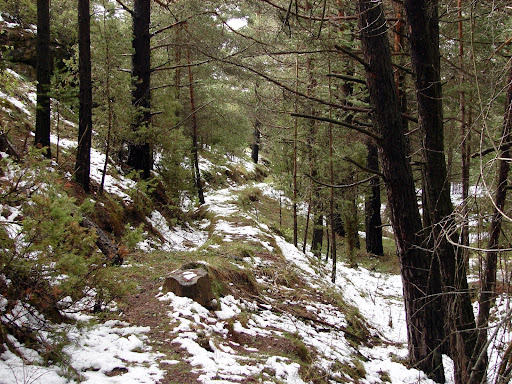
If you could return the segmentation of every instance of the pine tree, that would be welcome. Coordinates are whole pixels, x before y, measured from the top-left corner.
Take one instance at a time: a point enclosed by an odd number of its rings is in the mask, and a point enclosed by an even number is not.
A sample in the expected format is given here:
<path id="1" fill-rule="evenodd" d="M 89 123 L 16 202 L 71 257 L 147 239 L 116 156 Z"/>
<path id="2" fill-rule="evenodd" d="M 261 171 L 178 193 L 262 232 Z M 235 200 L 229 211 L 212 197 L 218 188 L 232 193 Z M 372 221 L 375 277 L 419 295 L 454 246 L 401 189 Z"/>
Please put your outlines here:
<path id="1" fill-rule="evenodd" d="M 90 15 L 89 0 L 79 0 L 78 9 L 79 45 L 79 98 L 80 102 L 79 115 L 78 147 L 75 168 L 75 180 L 83 187 L 86 192 L 90 192 L 90 155 L 92 140 L 92 95 L 91 72 L 90 32 Z"/>
<path id="2" fill-rule="evenodd" d="M 41 148 L 45 148 L 45 155 L 51 158 L 50 141 L 50 79 L 51 75 L 50 64 L 50 17 L 49 0 L 38 0 L 37 3 L 37 103 L 36 118 L 35 141 L 35 145 Z"/>

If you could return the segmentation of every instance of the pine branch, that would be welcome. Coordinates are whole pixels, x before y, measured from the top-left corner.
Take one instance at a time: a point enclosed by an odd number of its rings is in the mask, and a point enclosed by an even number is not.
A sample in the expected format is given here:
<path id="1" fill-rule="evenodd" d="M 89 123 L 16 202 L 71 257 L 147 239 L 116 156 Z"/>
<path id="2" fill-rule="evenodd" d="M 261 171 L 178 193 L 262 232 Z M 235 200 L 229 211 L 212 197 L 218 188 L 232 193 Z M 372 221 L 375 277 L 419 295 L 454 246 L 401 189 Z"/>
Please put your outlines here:
<path id="1" fill-rule="evenodd" d="M 173 28 L 177 26 L 181 25 L 187 22 L 188 19 L 192 18 L 190 17 L 185 20 L 179 21 L 177 22 L 162 28 L 152 33 L 151 34 L 150 36 L 151 38 L 158 34 Z"/>
<path id="2" fill-rule="evenodd" d="M 332 77 L 337 78 L 344 80 L 358 83 L 366 85 L 366 81 L 362 79 L 351 76 L 339 74 L 332 73 L 327 75 L 328 77 Z"/>
<path id="3" fill-rule="evenodd" d="M 372 109 L 368 108 L 356 107 L 344 104 L 342 105 L 333 103 L 316 97 L 310 96 L 302 92 L 297 91 L 262 72 L 248 66 L 225 59 L 217 58 L 216 60 L 244 69 L 257 75 L 285 90 L 291 93 L 302 97 L 309 100 L 315 101 L 321 104 L 345 110 L 350 111 L 365 113 L 370 113 Z M 202 53 L 211 58 L 211 56 L 203 52 Z"/>
<path id="4" fill-rule="evenodd" d="M 349 48 L 338 45 L 335 45 L 335 48 L 339 51 L 343 52 L 343 53 L 357 61 L 361 64 L 367 69 L 371 68 L 370 67 L 370 66 L 366 61 L 365 63 L 364 59 L 359 56 L 350 49 Z"/>
<path id="5" fill-rule="evenodd" d="M 361 133 L 372 138 L 378 143 L 383 140 L 377 135 L 370 131 L 352 124 L 337 120 L 329 118 L 318 116 L 304 114 L 298 113 L 291 113 L 291 116 L 305 118 L 322 121 L 331 123 L 336 125 L 340 125 L 353 130 Z"/>
<path id="6" fill-rule="evenodd" d="M 381 173 L 379 171 L 368 168 L 360 164 L 354 160 L 348 157 L 344 157 L 344 160 L 354 165 L 362 170 L 366 172 L 371 173 L 380 177 L 384 180 L 386 180 L 385 176 Z"/>
<path id="7" fill-rule="evenodd" d="M 204 60 L 196 63 L 175 65 L 168 67 L 160 67 L 162 68 L 157 67 L 152 69 L 151 72 L 163 71 L 168 70 L 172 70 L 180 68 L 185 68 L 203 65 L 204 64 L 206 64 L 212 61 L 213 60 Z"/>

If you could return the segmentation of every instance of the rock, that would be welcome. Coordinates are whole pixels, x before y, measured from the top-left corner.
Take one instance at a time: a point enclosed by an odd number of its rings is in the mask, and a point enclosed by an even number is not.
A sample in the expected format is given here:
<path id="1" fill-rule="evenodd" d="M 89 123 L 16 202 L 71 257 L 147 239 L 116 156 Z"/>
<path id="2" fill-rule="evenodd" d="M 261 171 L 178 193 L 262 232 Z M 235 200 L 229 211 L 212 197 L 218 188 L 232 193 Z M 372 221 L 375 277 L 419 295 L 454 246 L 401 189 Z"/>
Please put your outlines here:
<path id="1" fill-rule="evenodd" d="M 205 269 L 201 268 L 187 269 L 183 269 L 176 270 L 167 275 L 163 287 L 164 292 L 172 292 L 178 296 L 191 298 L 191 299 L 208 308 L 210 307 L 214 297 L 212 292 L 211 281 L 210 277 Z"/>

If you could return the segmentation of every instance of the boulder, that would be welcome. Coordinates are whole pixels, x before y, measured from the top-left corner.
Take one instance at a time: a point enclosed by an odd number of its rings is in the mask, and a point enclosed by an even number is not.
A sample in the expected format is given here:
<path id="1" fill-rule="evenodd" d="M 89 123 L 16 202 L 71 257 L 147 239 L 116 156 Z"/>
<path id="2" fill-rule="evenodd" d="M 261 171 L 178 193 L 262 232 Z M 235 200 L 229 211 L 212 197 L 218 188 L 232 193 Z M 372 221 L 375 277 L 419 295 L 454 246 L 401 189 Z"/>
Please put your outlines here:
<path id="1" fill-rule="evenodd" d="M 211 307 L 214 297 L 212 292 L 211 279 L 206 270 L 202 268 L 186 269 L 182 268 L 174 271 L 167 275 L 163 287 L 164 292 L 172 292 L 178 296 L 191 298 L 191 299 L 208 308 Z"/>

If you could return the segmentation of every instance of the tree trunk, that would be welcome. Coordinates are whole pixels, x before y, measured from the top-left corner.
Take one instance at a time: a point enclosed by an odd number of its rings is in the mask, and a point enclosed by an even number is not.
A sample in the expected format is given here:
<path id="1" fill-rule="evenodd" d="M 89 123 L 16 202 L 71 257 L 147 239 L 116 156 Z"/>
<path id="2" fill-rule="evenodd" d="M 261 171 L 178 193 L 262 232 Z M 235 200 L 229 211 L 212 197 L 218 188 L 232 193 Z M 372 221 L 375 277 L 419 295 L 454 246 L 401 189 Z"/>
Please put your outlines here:
<path id="1" fill-rule="evenodd" d="M 106 11 L 104 11 L 103 20 L 103 24 L 105 39 L 105 56 L 106 54 L 105 67 L 106 75 L 105 88 L 108 110 L 108 116 L 107 139 L 105 153 L 105 159 L 99 191 L 100 194 L 102 194 L 104 190 L 105 177 L 107 172 L 108 164 L 110 153 L 111 140 L 113 117 L 113 102 L 111 96 L 111 90 L 110 79 L 112 67 L 111 64 L 110 48 L 110 44 L 109 37 L 107 31 L 106 15 Z"/>
<path id="2" fill-rule="evenodd" d="M 331 280 L 335 284 L 337 271 L 337 248 L 335 226 L 335 192 L 333 187 L 331 187 L 330 192 L 329 211 L 330 225 L 327 225 L 327 235 L 328 245 L 326 254 L 326 261 L 328 260 L 329 254 L 329 244 L 331 244 L 331 257 L 332 261 Z M 335 184 L 334 175 L 334 148 L 333 125 L 329 124 L 328 128 L 329 144 L 329 170 L 330 182 L 333 186 Z M 329 86 L 329 101 L 332 101 L 332 78 L 329 76 L 328 88 Z M 331 73 L 331 61 L 329 57 L 328 62 L 328 72 Z M 332 118 L 332 107 L 329 107 L 329 118 Z"/>
<path id="3" fill-rule="evenodd" d="M 394 9 L 397 22 L 395 23 L 394 46 L 394 51 L 397 56 L 397 60 L 400 65 L 404 66 L 408 65 L 405 58 L 407 54 L 407 48 L 406 35 L 407 33 L 403 6 L 403 2 L 397 2 L 393 1 L 392 4 Z M 406 82 L 406 73 L 404 69 L 400 68 L 395 68 L 395 79 L 399 102 L 400 104 L 400 109 L 402 113 L 402 123 L 404 132 L 408 132 L 409 121 L 406 117 L 408 110 Z M 408 134 L 405 138 L 407 153 L 411 154 L 410 141 Z"/>
<path id="4" fill-rule="evenodd" d="M 150 24 L 150 0 L 135 0 L 133 8 L 133 37 L 132 44 L 134 52 L 132 56 L 132 105 L 135 111 L 135 115 L 132 127 L 134 135 L 134 139 L 130 141 L 127 164 L 136 170 L 141 171 L 142 178 L 149 179 L 152 166 L 152 158 L 150 145 L 146 139 L 146 131 L 149 127 L 151 122 L 151 114 L 150 110 L 151 104 L 150 81 L 151 67 L 150 34 L 149 28 Z"/>
<path id="5" fill-rule="evenodd" d="M 261 124 L 261 122 L 257 117 L 254 125 L 254 129 L 253 140 L 251 157 L 254 163 L 257 164 L 259 159 L 260 138 L 261 134 L 260 130 Z"/>
<path id="6" fill-rule="evenodd" d="M 37 0 L 37 40 L 36 44 L 37 58 L 37 101 L 36 116 L 35 143 L 36 147 L 44 148 L 46 157 L 51 158 L 50 141 L 50 87 L 51 83 L 50 78 L 50 23 L 49 0 Z"/>
<path id="7" fill-rule="evenodd" d="M 297 157 L 298 143 L 298 119 L 296 116 L 294 119 L 294 130 L 293 153 L 293 243 L 296 248 L 298 245 L 298 233 L 297 190 L 297 179 L 298 161 Z M 298 92 L 299 71 L 298 58 L 296 58 L 295 67 L 295 91 Z M 296 114 L 298 111 L 298 97 L 297 94 L 295 97 L 294 108 Z"/>
<path id="8" fill-rule="evenodd" d="M 203 187 L 200 172 L 199 166 L 198 143 L 197 120 L 195 104 L 194 90 L 193 81 L 193 75 L 191 65 L 191 61 L 190 48 L 187 48 L 188 73 L 189 77 L 190 103 L 191 108 L 192 130 L 192 150 L 193 166 L 193 170 L 195 185 L 197 189 L 198 193 L 198 198 L 201 205 L 205 203 Z"/>
<path id="9" fill-rule="evenodd" d="M 494 302 L 495 296 L 497 266 L 499 251 L 499 237 L 502 229 L 503 211 L 505 207 L 508 183 L 509 169 L 509 160 L 512 154 L 508 144 L 510 142 L 512 130 L 512 66 L 508 78 L 508 87 L 506 101 L 504 121 L 502 133 L 501 144 L 505 144 L 499 156 L 499 171 L 497 183 L 497 187 L 494 204 L 494 210 L 490 225 L 488 250 L 490 250 L 486 255 L 485 266 L 479 302 L 479 310 L 477 323 L 479 331 L 478 336 L 477 353 L 477 357 L 482 356 L 476 367 L 480 375 L 476 377 L 485 376 L 488 360 L 485 345 L 487 341 L 487 330 L 489 319 L 490 309 Z"/>
<path id="10" fill-rule="evenodd" d="M 311 250 L 314 256 L 319 259 L 321 258 L 321 254 L 323 243 L 324 226 L 323 225 L 323 214 L 319 213 L 319 209 L 317 209 L 315 215 L 313 219 L 313 228 L 312 237 Z"/>
<path id="11" fill-rule="evenodd" d="M 346 235 L 345 235 L 346 255 L 351 265 L 355 266 L 356 264 L 354 259 L 355 249 L 359 249 L 360 245 L 358 229 L 358 211 L 356 201 L 356 193 L 355 188 L 349 188 L 343 192 L 344 200 L 344 219 Z M 346 180 L 346 184 L 352 184 L 354 181 L 354 175 L 352 172 Z"/>
<path id="12" fill-rule="evenodd" d="M 335 208 L 333 220 L 333 229 L 336 234 L 342 237 L 345 237 L 346 233 L 346 232 L 342 216 L 339 209 L 338 204 L 335 204 Z"/>
<path id="13" fill-rule="evenodd" d="M 320 258 L 323 239 L 323 224 L 322 203 L 320 193 L 321 189 L 320 185 L 312 181 L 310 186 L 311 188 L 311 209 L 313 214 L 312 223 L 312 235 L 311 250 L 316 257 Z M 309 122 L 309 129 L 307 141 L 308 147 L 308 159 L 310 167 L 310 176 L 311 180 L 315 180 L 318 176 L 317 161 L 315 148 L 317 136 L 317 122 L 312 119 Z M 314 65 L 312 56 L 307 56 L 306 61 L 306 69 L 308 77 L 307 96 L 313 96 L 317 83 L 313 73 Z M 317 113 L 313 103 L 309 103 L 308 108 L 311 115 L 315 117 Z M 306 0 L 305 7 L 307 12 L 310 8 L 310 3 Z"/>
<path id="14" fill-rule="evenodd" d="M 441 353 L 438 348 L 440 344 L 438 334 L 436 312 L 428 295 L 434 290 L 430 283 L 432 257 L 418 246 L 423 243 L 421 220 L 417 204 L 412 170 L 406 154 L 406 146 L 399 101 L 395 84 L 382 3 L 369 0 L 358 0 L 358 15 L 363 54 L 366 62 L 366 76 L 370 97 L 370 103 L 374 110 L 372 117 L 374 127 L 380 138 L 379 145 L 379 153 L 388 199 L 397 250 L 400 262 L 406 313 L 410 362 L 416 367 L 424 371 L 429 377 L 438 382 L 444 382 L 444 373 Z"/>
<path id="15" fill-rule="evenodd" d="M 473 364 L 471 358 L 476 342 L 476 327 L 466 275 L 466 266 L 461 252 L 457 252 L 446 239 L 446 228 L 454 228 L 453 211 L 450 195 L 450 185 L 447 173 L 444 151 L 444 136 L 440 66 L 438 8 L 437 0 L 406 0 L 404 4 L 410 32 L 409 36 L 412 67 L 414 71 L 418 110 L 419 122 L 423 135 L 423 150 L 425 169 L 426 212 L 429 216 L 431 226 L 429 240 L 435 255 L 434 264 L 439 261 L 443 291 L 445 330 L 449 333 L 450 353 L 455 365 L 455 383 L 468 384 Z"/>
<path id="16" fill-rule="evenodd" d="M 378 176 L 374 176 L 370 181 L 370 192 L 366 194 L 365 209 L 365 221 L 366 243 L 366 251 L 371 254 L 381 256 L 383 255 L 382 229 L 381 212 L 380 180 Z M 367 158 L 367 168 L 377 171 L 379 169 L 378 158 L 378 148 L 373 142 L 367 141 L 367 147 L 368 151 Z"/>
<path id="17" fill-rule="evenodd" d="M 459 99 L 460 107 L 459 111 L 461 136 L 461 168 L 462 200 L 462 220 L 460 240 L 462 246 L 463 258 L 468 268 L 469 264 L 469 253 L 467 248 L 469 245 L 468 205 L 469 189 L 470 155 L 469 139 L 471 131 L 467 129 L 466 120 L 466 105 L 464 87 L 465 80 L 464 71 L 463 19 L 462 12 L 462 0 L 458 0 L 458 26 L 459 48 L 459 68 L 460 72 L 459 79 Z"/>
<path id="18" fill-rule="evenodd" d="M 77 154 L 75 168 L 75 181 L 82 186 L 87 193 L 90 189 L 90 154 L 92 135 L 92 94 L 91 71 L 90 34 L 90 15 L 89 0 L 79 0 L 78 7 L 79 41 L 79 97 L 80 101 L 79 110 L 79 125 Z"/>

